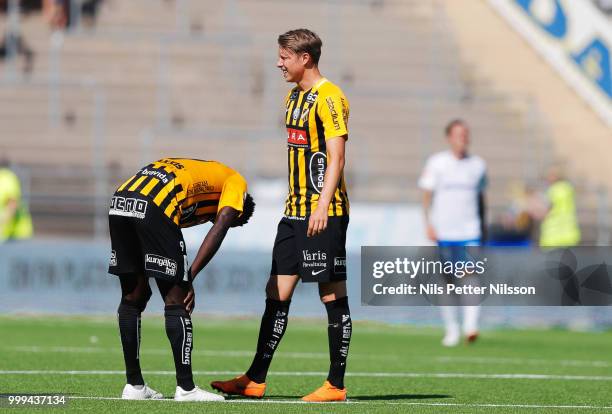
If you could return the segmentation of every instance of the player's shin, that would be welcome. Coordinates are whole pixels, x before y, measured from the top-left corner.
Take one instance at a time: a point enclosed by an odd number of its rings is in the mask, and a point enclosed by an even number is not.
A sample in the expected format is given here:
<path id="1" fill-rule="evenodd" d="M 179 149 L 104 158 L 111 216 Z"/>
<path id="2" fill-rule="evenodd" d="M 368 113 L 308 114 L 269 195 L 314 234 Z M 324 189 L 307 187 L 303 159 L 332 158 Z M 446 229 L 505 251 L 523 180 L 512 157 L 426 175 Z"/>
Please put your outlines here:
<path id="1" fill-rule="evenodd" d="M 120 335 L 126 369 L 127 383 L 134 386 L 142 386 L 145 384 L 142 376 L 139 360 L 139 353 L 141 334 L 141 317 L 142 307 L 136 303 L 128 300 L 122 299 L 117 312 Z"/>
<path id="2" fill-rule="evenodd" d="M 171 345 L 174 358 L 176 373 L 177 385 L 186 391 L 191 391 L 195 386 L 193 380 L 191 362 L 191 357 L 193 345 L 193 335 L 192 322 L 188 312 L 185 309 L 183 305 L 165 305 L 165 322 L 166 332 Z"/>
<path id="3" fill-rule="evenodd" d="M 352 330 L 352 324 L 347 296 L 330 302 L 325 303 L 328 316 L 328 332 L 330 359 L 330 368 L 327 380 L 334 386 L 341 389 L 344 388 L 344 378 Z"/>
<path id="4" fill-rule="evenodd" d="M 250 380 L 259 383 L 264 383 L 272 360 L 273 355 L 285 332 L 288 320 L 288 316 L 290 301 L 280 301 L 268 298 L 266 301 L 266 307 L 261 322 L 256 354 L 251 366 L 246 374 Z"/>

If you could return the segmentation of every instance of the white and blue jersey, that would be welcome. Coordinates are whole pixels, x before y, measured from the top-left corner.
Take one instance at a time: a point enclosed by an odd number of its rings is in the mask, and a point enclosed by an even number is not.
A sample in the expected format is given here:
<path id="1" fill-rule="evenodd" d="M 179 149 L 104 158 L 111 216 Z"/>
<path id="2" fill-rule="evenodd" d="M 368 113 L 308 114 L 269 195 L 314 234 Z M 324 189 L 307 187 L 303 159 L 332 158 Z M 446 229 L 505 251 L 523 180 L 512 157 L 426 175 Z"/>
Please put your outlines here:
<path id="1" fill-rule="evenodd" d="M 441 247 L 478 245 L 482 236 L 478 202 L 479 194 L 485 190 L 487 184 L 486 163 L 482 158 L 474 155 L 469 155 L 461 159 L 457 158 L 451 151 L 444 151 L 432 155 L 427 161 L 419 182 L 419 187 L 424 190 L 431 191 L 433 196 L 430 218 L 438 239 L 438 243 Z"/>

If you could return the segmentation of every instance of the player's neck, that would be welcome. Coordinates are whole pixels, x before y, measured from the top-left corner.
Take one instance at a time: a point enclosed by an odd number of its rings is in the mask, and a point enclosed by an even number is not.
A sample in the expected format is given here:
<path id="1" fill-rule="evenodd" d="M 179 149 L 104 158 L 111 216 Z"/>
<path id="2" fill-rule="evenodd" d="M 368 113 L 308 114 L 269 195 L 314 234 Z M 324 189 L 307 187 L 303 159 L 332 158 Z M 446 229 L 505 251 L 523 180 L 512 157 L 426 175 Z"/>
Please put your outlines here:
<path id="1" fill-rule="evenodd" d="M 451 150 L 451 152 L 455 158 L 460 159 L 458 160 L 464 159 L 468 157 L 468 153 L 467 150 L 463 151 L 459 151 Z"/>
<path id="2" fill-rule="evenodd" d="M 313 67 L 315 68 L 305 70 L 301 79 L 297 84 L 300 90 L 305 91 L 309 90 L 313 87 L 323 78 L 317 67 Z"/>

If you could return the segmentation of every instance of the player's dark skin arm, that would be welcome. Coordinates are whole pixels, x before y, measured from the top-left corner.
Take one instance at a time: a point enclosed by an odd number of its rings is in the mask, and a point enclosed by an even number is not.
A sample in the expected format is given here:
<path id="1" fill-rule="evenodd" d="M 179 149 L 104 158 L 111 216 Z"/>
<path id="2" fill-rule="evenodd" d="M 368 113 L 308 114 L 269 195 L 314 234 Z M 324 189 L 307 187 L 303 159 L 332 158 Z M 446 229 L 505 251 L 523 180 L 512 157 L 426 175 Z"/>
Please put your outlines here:
<path id="1" fill-rule="evenodd" d="M 478 196 L 478 213 L 480 218 L 481 230 L 481 242 L 483 245 L 487 238 L 486 210 L 486 199 L 485 194 L 482 190 Z"/>
<path id="2" fill-rule="evenodd" d="M 217 215 L 211 228 L 203 241 L 191 266 L 192 282 L 197 275 L 209 262 L 214 256 L 218 250 L 228 231 L 235 219 L 239 216 L 240 212 L 230 207 L 224 207 Z M 191 313 L 195 304 L 195 292 L 191 283 L 189 289 L 184 301 L 187 311 Z"/>

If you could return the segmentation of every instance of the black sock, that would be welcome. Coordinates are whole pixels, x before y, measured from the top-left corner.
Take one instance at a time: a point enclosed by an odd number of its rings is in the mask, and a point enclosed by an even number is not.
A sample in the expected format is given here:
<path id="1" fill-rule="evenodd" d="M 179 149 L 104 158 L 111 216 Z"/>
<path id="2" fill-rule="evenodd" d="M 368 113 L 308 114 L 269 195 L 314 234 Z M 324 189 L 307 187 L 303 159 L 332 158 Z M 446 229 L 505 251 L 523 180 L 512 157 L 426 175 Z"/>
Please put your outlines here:
<path id="1" fill-rule="evenodd" d="M 328 314 L 328 332 L 330 359 L 330 366 L 328 380 L 333 386 L 340 388 L 344 388 L 344 378 L 346 367 L 346 363 L 352 331 L 352 325 L 348 301 L 348 297 L 344 297 L 324 304 Z"/>
<path id="2" fill-rule="evenodd" d="M 122 300 L 118 309 L 118 321 L 123 352 L 126 369 L 126 373 L 127 383 L 133 385 L 144 385 L 144 381 L 142 375 L 139 360 L 139 351 L 141 335 L 140 336 L 141 322 L 141 307 L 135 303 L 127 300 Z"/>
<path id="3" fill-rule="evenodd" d="M 279 301 L 268 298 L 266 301 L 266 307 L 261 320 L 257 349 L 254 359 L 249 369 L 246 374 L 252 381 L 264 384 L 273 355 L 284 334 L 287 324 L 290 301 Z"/>
<path id="4" fill-rule="evenodd" d="M 174 358 L 176 373 L 177 385 L 187 391 L 192 390 L 195 386 L 193 380 L 191 364 L 191 356 L 193 345 L 193 337 L 192 322 L 189 314 L 185 309 L 183 305 L 165 305 L 165 326 L 167 335 L 171 345 Z"/>

